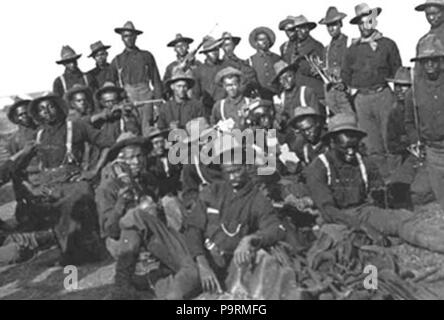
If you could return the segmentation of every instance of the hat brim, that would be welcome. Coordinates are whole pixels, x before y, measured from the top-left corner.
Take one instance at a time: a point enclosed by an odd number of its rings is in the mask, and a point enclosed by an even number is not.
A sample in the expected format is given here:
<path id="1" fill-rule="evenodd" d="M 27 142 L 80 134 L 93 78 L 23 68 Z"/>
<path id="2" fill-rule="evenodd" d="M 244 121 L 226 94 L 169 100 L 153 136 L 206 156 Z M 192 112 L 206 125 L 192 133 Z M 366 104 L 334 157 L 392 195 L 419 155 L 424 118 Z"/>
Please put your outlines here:
<path id="1" fill-rule="evenodd" d="M 98 48 L 91 52 L 91 54 L 87 57 L 92 58 L 99 52 L 103 50 L 107 50 L 111 48 L 111 46 L 105 46 Z"/>
<path id="2" fill-rule="evenodd" d="M 295 117 L 294 117 L 288 121 L 288 125 L 292 127 L 294 127 L 295 123 L 305 118 L 310 117 L 316 118 L 324 122 L 325 122 L 326 118 L 325 116 L 315 113 L 306 113 L 308 114 L 299 115 Z"/>
<path id="3" fill-rule="evenodd" d="M 114 29 L 115 33 L 116 33 L 121 35 L 123 32 L 127 31 L 137 34 L 135 35 L 140 35 L 144 32 L 136 29 L 122 28 L 116 28 Z"/>
<path id="4" fill-rule="evenodd" d="M 360 19 L 371 14 L 371 11 L 374 10 L 374 9 L 373 9 L 366 13 L 364 13 L 359 15 L 354 17 L 354 18 L 350 20 L 350 24 L 357 25 L 355 24 L 359 24 Z M 376 8 L 375 8 L 377 11 L 377 16 L 379 16 L 381 14 L 382 10 L 382 8 L 378 8 L 380 7 Z"/>
<path id="5" fill-rule="evenodd" d="M 18 124 L 18 122 L 13 118 L 15 118 L 14 115 L 15 110 L 19 108 L 20 107 L 25 106 L 28 110 L 29 105 L 31 102 L 31 100 L 21 100 L 8 107 L 7 112 L 7 116 L 10 122 L 11 122 L 14 124 Z"/>
<path id="6" fill-rule="evenodd" d="M 223 79 L 229 76 L 236 76 L 240 78 L 241 79 L 243 79 L 243 73 L 239 71 L 240 72 L 233 72 L 225 74 L 220 74 L 222 75 L 217 74 L 215 78 L 215 83 L 218 84 L 222 84 Z"/>
<path id="7" fill-rule="evenodd" d="M 119 142 L 112 146 L 109 151 L 106 159 L 106 163 L 108 163 L 114 161 L 118 156 L 122 149 L 129 146 L 139 146 L 143 148 L 148 153 L 151 149 L 152 146 L 149 139 L 144 137 L 134 137 L 136 138 L 127 139 Z"/>
<path id="8" fill-rule="evenodd" d="M 426 8 L 431 6 L 435 6 L 444 7 L 444 4 L 440 3 L 432 3 L 428 2 L 430 3 L 425 3 L 420 5 L 416 7 L 415 8 L 416 11 L 425 11 Z"/>
<path id="9" fill-rule="evenodd" d="M 176 39 L 172 41 L 167 44 L 167 47 L 175 47 L 177 43 L 183 42 L 189 44 L 193 43 L 194 41 L 193 39 L 186 37 L 181 37 L 183 38 Z"/>
<path id="10" fill-rule="evenodd" d="M 217 40 L 217 42 L 221 41 L 220 42 L 222 45 L 223 41 L 228 40 L 232 40 L 235 46 L 239 45 L 239 44 L 241 40 L 241 38 L 240 37 L 236 37 L 232 36 L 234 37 L 224 37 Z"/>
<path id="11" fill-rule="evenodd" d="M 126 91 L 122 88 L 114 86 L 115 87 L 108 87 L 102 88 L 96 91 L 95 95 L 94 95 L 96 100 L 99 101 L 100 101 L 101 94 L 102 95 L 107 92 L 114 92 L 121 95 Z"/>
<path id="12" fill-rule="evenodd" d="M 261 27 L 262 28 L 258 28 L 252 31 L 249 36 L 249 42 L 251 46 L 255 49 L 257 49 L 256 46 L 256 39 L 257 35 L 262 33 L 267 35 L 270 40 L 270 48 L 273 47 L 276 41 L 276 36 L 274 32 L 270 29 L 269 28 Z"/>
<path id="13" fill-rule="evenodd" d="M 38 122 L 40 122 L 40 118 L 36 109 L 41 102 L 47 100 L 55 101 L 58 107 L 63 113 L 66 117 L 68 114 L 68 107 L 65 101 L 65 100 L 60 97 L 53 94 L 45 96 L 41 97 L 40 97 L 30 102 L 28 106 L 28 112 L 33 119 Z"/>
<path id="14" fill-rule="evenodd" d="M 277 83 L 282 75 L 288 71 L 292 71 L 296 72 L 297 68 L 298 67 L 294 64 L 292 64 L 284 68 L 276 74 L 276 76 L 272 79 L 271 83 L 273 84 Z"/>
<path id="15" fill-rule="evenodd" d="M 163 131 L 156 132 L 148 135 L 146 138 L 150 140 L 150 141 L 156 138 L 161 137 L 165 139 L 167 139 L 169 135 L 170 131 L 171 130 L 161 130 Z"/>
<path id="16" fill-rule="evenodd" d="M 193 88 L 195 86 L 196 80 L 192 78 L 184 77 L 177 77 L 179 78 L 174 78 L 166 80 L 165 82 L 166 86 L 169 86 L 174 83 L 180 81 L 186 81 L 189 85 L 190 88 Z"/>
<path id="17" fill-rule="evenodd" d="M 321 138 L 322 140 L 326 141 L 337 135 L 341 133 L 348 132 L 352 132 L 359 135 L 361 139 L 367 137 L 367 133 L 359 129 L 354 128 L 356 127 L 346 126 L 342 126 L 344 127 L 341 127 L 332 132 L 328 132 L 324 134 Z"/>
<path id="18" fill-rule="evenodd" d="M 324 25 L 326 25 L 331 24 L 336 22 L 341 21 L 348 16 L 344 13 L 337 13 L 339 14 L 334 17 L 327 19 L 327 17 L 324 18 L 319 21 L 319 24 Z"/>
<path id="19" fill-rule="evenodd" d="M 442 58 L 444 58 L 444 53 L 442 54 L 431 55 L 425 56 L 420 56 L 413 58 L 409 61 L 414 62 L 415 62 L 427 59 Z"/>
<path id="20" fill-rule="evenodd" d="M 57 61 L 56 60 L 56 64 L 62 65 L 70 62 L 78 60 L 82 55 L 83 54 L 80 54 L 76 55 L 70 58 L 64 59 Z"/>
<path id="21" fill-rule="evenodd" d="M 296 24 L 292 27 L 285 30 L 294 30 L 294 29 L 299 27 L 300 28 L 305 26 L 309 28 L 310 31 L 315 29 L 317 26 L 318 25 L 314 22 L 305 22 L 307 23 Z"/>
<path id="22" fill-rule="evenodd" d="M 294 25 L 294 20 L 292 19 L 286 19 L 282 21 L 279 24 L 279 30 L 282 31 L 286 31 L 286 26 L 293 23 Z"/>
<path id="23" fill-rule="evenodd" d="M 69 90 L 65 93 L 64 98 L 66 101 L 70 101 L 73 95 L 77 94 L 78 93 L 85 93 L 92 101 L 93 94 L 90 88 L 86 86 L 81 86 L 83 87 L 72 88 L 74 89 Z"/>

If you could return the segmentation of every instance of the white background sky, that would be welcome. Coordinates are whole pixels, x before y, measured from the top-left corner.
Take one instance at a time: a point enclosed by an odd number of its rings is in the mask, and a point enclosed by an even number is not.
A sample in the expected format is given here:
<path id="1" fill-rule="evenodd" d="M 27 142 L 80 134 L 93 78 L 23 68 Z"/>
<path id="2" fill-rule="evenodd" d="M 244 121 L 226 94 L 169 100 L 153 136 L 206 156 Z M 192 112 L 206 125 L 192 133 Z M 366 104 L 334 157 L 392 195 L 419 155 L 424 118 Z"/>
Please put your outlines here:
<path id="1" fill-rule="evenodd" d="M 260 25 L 271 27 L 277 33 L 277 41 L 272 50 L 278 53 L 279 45 L 286 40 L 285 34 L 277 29 L 279 22 L 288 15 L 304 14 L 309 20 L 317 22 L 324 16 L 328 6 L 335 5 L 342 11 L 348 14 L 343 32 L 354 38 L 358 36 L 357 27 L 349 25 L 349 21 L 354 15 L 354 7 L 361 0 L 310 0 L 306 1 L 286 0 L 269 0 L 265 1 L 243 0 L 186 0 L 106 0 L 78 0 L 74 1 L 60 0 L 19 0 L 9 1 L 1 0 L 0 5 L 0 30 L 2 46 L 0 53 L 0 96 L 47 90 L 51 90 L 53 79 L 63 72 L 63 68 L 54 62 L 59 59 L 62 45 L 68 44 L 83 55 L 79 63 L 81 69 L 86 72 L 94 67 L 94 62 L 89 57 L 89 45 L 99 39 L 111 46 L 110 59 L 123 50 L 123 45 L 118 35 L 113 32 L 114 28 L 122 26 L 126 20 L 132 20 L 137 28 L 144 31 L 137 43 L 140 48 L 149 50 L 155 55 L 162 76 L 166 65 L 175 59 L 174 51 L 166 47 L 166 43 L 173 39 L 178 32 L 195 39 L 195 46 L 218 21 L 215 36 L 219 37 L 223 31 L 229 31 L 243 38 L 237 50 L 238 56 L 245 59 L 254 53 L 248 42 L 249 31 Z M 415 47 L 418 39 L 430 29 L 424 14 L 415 11 L 414 7 L 426 0 L 412 0 L 394 1 L 371 0 L 367 2 L 373 7 L 379 6 L 383 8 L 378 27 L 383 34 L 395 40 L 401 51 L 404 65 L 410 64 L 409 59 L 415 55 Z M 319 26 L 311 34 L 325 45 L 330 40 L 324 26 Z"/>

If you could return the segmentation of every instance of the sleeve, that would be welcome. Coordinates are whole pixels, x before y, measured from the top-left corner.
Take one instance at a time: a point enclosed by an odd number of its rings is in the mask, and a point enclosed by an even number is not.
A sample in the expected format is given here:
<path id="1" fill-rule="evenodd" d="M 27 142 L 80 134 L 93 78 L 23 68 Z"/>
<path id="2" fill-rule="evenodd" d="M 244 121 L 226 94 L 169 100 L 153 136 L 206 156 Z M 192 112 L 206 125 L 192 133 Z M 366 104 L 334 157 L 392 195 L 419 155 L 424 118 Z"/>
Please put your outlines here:
<path id="1" fill-rule="evenodd" d="M 311 106 L 320 113 L 320 114 L 325 116 L 326 115 L 325 108 L 321 105 L 317 96 L 315 92 L 312 88 L 308 87 L 307 88 L 305 94 L 306 101 L 308 102 L 309 106 Z"/>
<path id="2" fill-rule="evenodd" d="M 169 128 L 166 117 L 166 112 L 165 110 L 167 106 L 165 103 L 160 109 L 159 116 L 157 123 L 158 128 L 161 130 L 167 129 Z"/>
<path id="3" fill-rule="evenodd" d="M 204 107 L 202 102 L 200 101 L 196 101 L 195 103 L 193 112 L 194 112 L 193 118 L 195 119 L 204 116 Z"/>
<path id="4" fill-rule="evenodd" d="M 260 247 L 267 247 L 272 246 L 285 238 L 285 229 L 282 224 L 276 212 L 269 201 L 261 196 L 256 203 L 257 216 L 258 222 L 257 220 L 258 229 L 255 235 L 260 238 Z"/>
<path id="5" fill-rule="evenodd" d="M 157 64 L 153 55 L 150 52 L 149 57 L 149 63 L 150 79 L 152 80 L 154 89 L 154 99 L 158 99 L 162 98 L 163 90 L 163 86 Z"/>
<path id="6" fill-rule="evenodd" d="M 341 77 L 344 83 L 349 87 L 351 87 L 352 75 L 353 54 L 354 46 L 349 47 L 351 48 L 346 49 L 342 64 L 341 71 Z"/>
<path id="7" fill-rule="evenodd" d="M 402 61 L 399 50 L 397 45 L 394 41 L 390 40 L 391 45 L 390 46 L 388 61 L 390 66 L 391 66 L 391 72 L 390 77 L 394 77 L 399 68 L 402 66 Z"/>
<path id="8" fill-rule="evenodd" d="M 221 120 L 220 111 L 219 113 L 220 107 L 221 102 L 219 101 L 214 104 L 211 115 L 210 122 L 211 125 L 215 125 Z"/>
<path id="9" fill-rule="evenodd" d="M 83 135 L 84 140 L 96 146 L 101 149 L 107 148 L 111 147 L 114 143 L 114 141 L 107 135 L 105 131 L 100 130 L 96 129 L 90 124 L 80 120 L 76 122 L 76 124 L 80 129 Z"/>
<path id="10" fill-rule="evenodd" d="M 64 93 L 63 85 L 62 85 L 61 81 L 58 76 L 54 81 L 53 84 L 53 93 L 58 96 L 61 97 L 63 97 Z"/>
<path id="11" fill-rule="evenodd" d="M 117 200 L 117 185 L 110 183 L 110 180 L 106 181 L 102 181 L 96 192 L 95 201 L 96 199 L 97 208 L 99 216 L 100 225 L 102 232 L 114 239 L 118 239 L 120 237 L 120 233 L 119 220 L 123 216 L 125 212 L 125 208 L 120 206 L 116 206 Z"/>
<path id="12" fill-rule="evenodd" d="M 111 75 L 112 73 L 112 78 L 114 79 L 115 83 L 115 85 L 119 86 L 121 85 L 119 80 L 117 64 L 117 57 L 115 57 L 112 61 L 110 65 Z"/>
<path id="13" fill-rule="evenodd" d="M 98 82 L 97 81 L 95 77 L 88 73 L 86 76 L 88 81 L 89 87 L 94 94 L 99 88 Z"/>
<path id="14" fill-rule="evenodd" d="M 405 105 L 405 111 L 404 118 L 405 130 L 406 128 L 408 138 L 411 143 L 416 143 L 419 141 L 419 137 L 417 132 L 414 111 L 415 106 L 414 105 L 413 97 L 413 93 L 411 90 L 406 94 Z"/>
<path id="15" fill-rule="evenodd" d="M 11 168 L 13 165 L 12 161 L 8 160 L 0 166 L 0 186 L 1 186 L 9 181 L 11 177 Z"/>
<path id="16" fill-rule="evenodd" d="M 181 180 L 183 188 L 182 199 L 186 208 L 192 208 L 198 196 L 199 192 L 199 183 L 195 176 L 193 171 L 194 165 L 190 164 L 184 165 L 181 175 Z"/>

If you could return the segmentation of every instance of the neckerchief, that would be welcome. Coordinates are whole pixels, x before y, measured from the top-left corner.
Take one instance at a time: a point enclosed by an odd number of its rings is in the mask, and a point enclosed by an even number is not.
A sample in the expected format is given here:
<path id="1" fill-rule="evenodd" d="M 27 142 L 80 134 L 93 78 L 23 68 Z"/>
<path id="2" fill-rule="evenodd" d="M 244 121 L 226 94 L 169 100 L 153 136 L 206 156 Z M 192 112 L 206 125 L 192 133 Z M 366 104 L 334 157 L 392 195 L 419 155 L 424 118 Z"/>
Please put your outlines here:
<path id="1" fill-rule="evenodd" d="M 362 38 L 354 39 L 353 43 L 356 44 L 368 43 L 374 52 L 375 51 L 376 51 L 378 47 L 378 45 L 377 41 L 383 38 L 383 34 L 380 32 L 376 30 L 375 31 L 370 37 L 366 38 Z"/>

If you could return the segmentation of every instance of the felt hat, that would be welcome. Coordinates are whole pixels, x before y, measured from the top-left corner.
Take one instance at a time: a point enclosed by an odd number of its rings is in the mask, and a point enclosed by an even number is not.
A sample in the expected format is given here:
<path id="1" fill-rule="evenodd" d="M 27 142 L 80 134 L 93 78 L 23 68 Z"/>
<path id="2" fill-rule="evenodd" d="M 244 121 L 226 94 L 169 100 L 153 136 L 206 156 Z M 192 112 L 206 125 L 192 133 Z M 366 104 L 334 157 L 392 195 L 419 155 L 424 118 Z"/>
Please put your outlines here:
<path id="1" fill-rule="evenodd" d="M 367 133 L 362 130 L 358 128 L 358 124 L 356 116 L 352 114 L 344 113 L 339 113 L 329 119 L 328 128 L 328 132 L 321 138 L 326 140 L 340 133 L 345 132 L 353 132 L 359 134 L 363 138 L 367 136 Z"/>
<path id="2" fill-rule="evenodd" d="M 10 105 L 12 106 L 7 107 L 7 116 L 10 121 L 14 124 L 18 124 L 15 118 L 15 112 L 18 108 L 24 106 L 27 110 L 31 100 L 24 100 L 17 97 L 15 100 L 14 104 Z"/>
<path id="3" fill-rule="evenodd" d="M 143 148 L 148 154 L 152 146 L 148 138 L 144 137 L 137 136 L 130 132 L 123 132 L 119 137 L 114 145 L 110 148 L 106 159 L 106 163 L 114 161 L 118 157 L 120 153 L 125 147 L 132 146 L 139 146 Z"/>
<path id="4" fill-rule="evenodd" d="M 143 31 L 137 30 L 134 25 L 133 22 L 129 21 L 127 21 L 124 25 L 124 26 L 119 28 L 115 28 L 114 31 L 119 34 L 121 34 L 126 31 L 132 32 L 136 34 L 137 35 L 139 35 L 143 33 Z"/>
<path id="5" fill-rule="evenodd" d="M 392 79 L 387 79 L 387 82 L 392 82 L 395 84 L 410 85 L 412 84 L 411 69 L 410 67 L 400 67 L 396 73 L 394 78 Z"/>
<path id="6" fill-rule="evenodd" d="M 217 84 L 221 84 L 224 78 L 228 76 L 235 76 L 242 77 L 243 75 L 243 73 L 239 70 L 230 66 L 221 70 L 216 74 L 215 79 L 215 83 Z"/>
<path id="7" fill-rule="evenodd" d="M 444 0 L 427 0 L 426 2 L 420 5 L 415 8 L 416 11 L 425 11 L 426 8 L 431 6 L 435 6 L 444 7 Z"/>
<path id="8" fill-rule="evenodd" d="M 275 44 L 276 38 L 276 36 L 274 32 L 270 28 L 261 26 L 263 27 L 260 27 L 256 28 L 250 33 L 249 38 L 249 42 L 252 47 L 256 49 L 256 39 L 257 35 L 262 34 L 266 34 L 268 37 L 270 41 L 270 47 L 271 47 Z"/>
<path id="9" fill-rule="evenodd" d="M 186 42 L 184 43 L 190 44 L 194 42 L 195 41 L 191 38 L 182 36 L 182 34 L 178 33 L 180 34 L 176 34 L 176 36 L 174 40 L 170 41 L 167 45 L 167 47 L 175 47 L 176 44 L 182 42 Z"/>
<path id="10" fill-rule="evenodd" d="M 55 62 L 58 64 L 64 64 L 73 61 L 77 60 L 82 56 L 81 54 L 77 54 L 70 46 L 66 45 L 67 46 L 63 46 L 61 50 L 61 59 Z"/>
<path id="11" fill-rule="evenodd" d="M 378 17 L 382 11 L 382 8 L 372 8 L 366 3 L 362 3 L 356 6 L 355 7 L 355 17 L 349 22 L 352 24 L 359 24 L 359 22 L 362 18 L 370 15 L 374 12 Z"/>
<path id="12" fill-rule="evenodd" d="M 101 41 L 98 41 L 90 45 L 91 52 L 89 56 L 90 58 L 95 56 L 98 52 L 103 50 L 107 50 L 111 48 L 112 47 L 108 45 L 104 45 Z"/>
<path id="13" fill-rule="evenodd" d="M 327 25 L 338 21 L 342 21 L 347 15 L 345 13 L 339 12 L 337 8 L 333 6 L 331 7 L 329 7 L 324 18 L 319 21 L 319 24 Z"/>
<path id="14" fill-rule="evenodd" d="M 30 115 L 35 121 L 40 122 L 40 118 L 38 114 L 38 110 L 37 109 L 40 103 L 47 100 L 54 102 L 55 106 L 59 108 L 66 117 L 68 115 L 68 111 L 69 109 L 65 101 L 60 97 L 51 92 L 47 92 L 45 93 L 39 97 L 31 101 L 28 106 L 29 113 Z"/>

